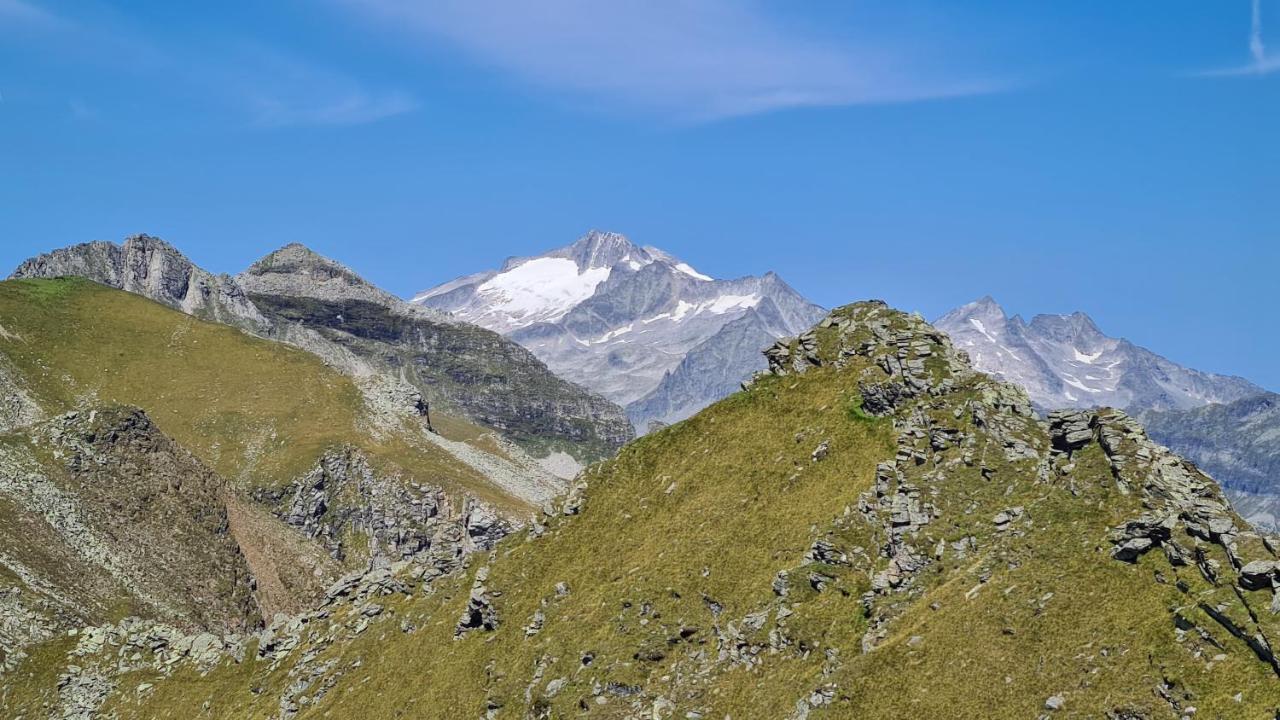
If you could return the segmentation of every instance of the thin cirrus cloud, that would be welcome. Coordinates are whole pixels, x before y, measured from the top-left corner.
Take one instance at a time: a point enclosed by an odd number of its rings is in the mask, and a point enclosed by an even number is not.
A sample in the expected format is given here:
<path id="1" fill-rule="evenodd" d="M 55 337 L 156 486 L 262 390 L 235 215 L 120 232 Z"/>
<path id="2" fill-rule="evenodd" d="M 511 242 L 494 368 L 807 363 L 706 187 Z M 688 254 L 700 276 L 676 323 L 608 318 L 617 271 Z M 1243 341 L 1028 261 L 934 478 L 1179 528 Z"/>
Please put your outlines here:
<path id="1" fill-rule="evenodd" d="M 1204 76 L 1233 76 L 1266 75 L 1280 70 L 1280 56 L 1268 55 L 1264 39 L 1262 19 L 1262 7 L 1261 0 L 1252 0 L 1251 11 L 1251 25 L 1248 46 L 1251 62 L 1245 65 L 1209 70 L 1197 74 Z"/>
<path id="2" fill-rule="evenodd" d="M 409 93 L 393 88 L 375 87 L 346 73 L 266 45 L 238 38 L 219 38 L 196 43 L 178 43 L 116 11 L 88 17 L 53 12 L 26 0 L 0 0 L 0 30 L 41 28 L 40 39 L 31 62 L 45 63 L 49 47 L 62 48 L 55 56 L 59 65 L 71 64 L 100 77 L 102 87 L 110 87 L 112 92 L 97 99 L 78 97 L 66 100 L 70 114 L 79 119 L 106 119 L 113 104 L 139 93 L 150 99 L 161 93 L 176 101 L 194 98 L 197 106 L 255 127 L 343 126 L 367 124 L 416 110 L 419 104 Z"/>
<path id="3" fill-rule="evenodd" d="M 461 50 L 479 63 L 538 86 L 589 99 L 608 106 L 655 111 L 702 121 L 799 107 L 901 102 L 995 92 L 1009 87 L 1006 82 L 982 78 L 958 78 L 950 72 L 925 68 L 923 60 L 884 40 L 832 43 L 784 28 L 754 3 L 736 0 L 549 0 L 533 3 L 492 0 L 444 0 L 427 4 L 406 0 L 338 0 L 357 13 L 414 33 L 414 37 L 435 45 L 443 43 Z M 934 58 L 940 65 L 956 58 Z"/>
<path id="4" fill-rule="evenodd" d="M 261 127 L 338 126 L 366 124 L 413 111 L 419 107 L 416 99 L 406 92 L 394 89 L 375 89 L 345 74 L 324 68 L 278 51 L 258 46 L 242 45 L 230 49 L 220 62 L 198 67 L 192 71 L 203 84 L 213 87 L 248 111 L 254 124 Z"/>
<path id="5" fill-rule="evenodd" d="M 302 102 L 291 102 L 276 96 L 262 95 L 255 98 L 251 103 L 255 123 L 264 127 L 284 127 L 305 125 L 318 126 L 336 126 L 365 124 L 414 111 L 419 107 L 417 101 L 410 95 L 397 91 L 381 94 L 374 94 L 364 90 L 358 89 L 339 96 L 329 93 L 325 97 Z"/>

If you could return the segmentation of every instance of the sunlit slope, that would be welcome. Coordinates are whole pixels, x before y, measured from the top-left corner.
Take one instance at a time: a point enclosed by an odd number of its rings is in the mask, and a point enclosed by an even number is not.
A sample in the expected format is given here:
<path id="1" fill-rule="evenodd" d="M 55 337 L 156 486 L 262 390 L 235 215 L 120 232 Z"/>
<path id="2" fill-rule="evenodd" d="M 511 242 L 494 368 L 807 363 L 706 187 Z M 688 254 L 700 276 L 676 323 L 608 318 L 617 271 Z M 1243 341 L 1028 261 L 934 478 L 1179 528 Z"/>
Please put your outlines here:
<path id="1" fill-rule="evenodd" d="M 119 403 L 142 407 L 162 431 L 195 453 L 221 475 L 247 490 L 284 484 L 312 467 L 323 450 L 345 443 L 360 448 L 381 468 L 445 487 L 465 490 L 503 507 L 521 505 L 462 462 L 416 438 L 417 429 L 391 430 L 376 428 L 366 412 L 360 392 L 350 380 L 324 366 L 316 357 L 280 344 L 259 340 L 233 328 L 202 322 L 141 297 L 78 279 L 8 281 L 0 284 L 0 348 L 48 413 L 73 408 L 82 403 Z"/>
<path id="2" fill-rule="evenodd" d="M 508 538 L 456 575 L 383 593 L 355 593 L 297 622 L 296 646 L 282 651 L 280 637 L 205 674 L 187 666 L 126 673 L 102 708 L 122 718 L 187 718 L 196 707 L 209 717 L 384 718 L 564 717 L 647 718 L 957 717 L 1270 718 L 1280 706 L 1280 669 L 1269 647 L 1277 634 L 1274 551 L 1230 512 L 1213 482 L 1147 439 L 1137 423 L 1112 410 L 1034 419 L 1025 393 L 974 372 L 946 338 L 919 319 L 867 302 L 837 310 L 814 331 L 770 349 L 771 375 L 690 419 L 630 444 L 616 459 L 591 469 L 554 517 Z"/>

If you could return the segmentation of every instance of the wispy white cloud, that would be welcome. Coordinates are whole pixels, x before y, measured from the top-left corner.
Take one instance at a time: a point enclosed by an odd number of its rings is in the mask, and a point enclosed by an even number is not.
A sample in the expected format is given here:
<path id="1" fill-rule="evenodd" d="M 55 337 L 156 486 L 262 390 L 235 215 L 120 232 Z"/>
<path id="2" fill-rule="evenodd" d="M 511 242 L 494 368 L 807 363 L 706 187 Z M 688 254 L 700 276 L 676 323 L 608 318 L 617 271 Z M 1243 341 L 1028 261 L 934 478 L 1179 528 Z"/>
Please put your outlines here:
<path id="1" fill-rule="evenodd" d="M 1248 46 L 1251 62 L 1245 65 L 1208 70 L 1197 74 L 1203 76 L 1232 76 L 1265 75 L 1280 70 L 1280 56 L 1269 56 L 1265 45 L 1263 33 L 1261 0 L 1252 0 L 1251 15 L 1251 27 Z"/>
<path id="2" fill-rule="evenodd" d="M 798 107 L 898 102 L 994 92 L 1010 84 L 981 77 L 961 77 L 945 68 L 957 59 L 927 52 L 929 38 L 911 38 L 917 52 L 909 52 L 907 43 L 892 43 L 882 36 L 834 42 L 785 26 L 749 0 L 546 0 L 535 2 L 492 0 L 443 0 L 426 4 L 410 0 L 338 0 L 358 12 L 412 32 L 424 42 L 458 47 L 478 61 L 541 87 L 628 109 L 652 110 L 697 119 L 710 119 Z"/>
<path id="3" fill-rule="evenodd" d="M 365 124 L 413 111 L 419 107 L 417 101 L 406 93 L 398 91 L 376 94 L 360 89 L 354 89 L 343 95 L 335 96 L 330 92 L 321 97 L 307 99 L 300 102 L 269 95 L 259 96 L 252 104 L 256 124 L 273 127 L 306 125 L 321 126 L 325 125 L 336 126 Z"/>
<path id="4" fill-rule="evenodd" d="M 255 125 L 267 127 L 298 126 L 336 126 L 365 124 L 413 111 L 419 105 L 409 93 L 395 89 L 373 88 L 349 75 L 277 50 L 253 44 L 236 43 L 224 48 L 223 54 L 214 62 L 203 62 L 190 70 L 196 81 L 244 108 Z"/>
<path id="5" fill-rule="evenodd" d="M 198 44 L 183 43 L 133 21 L 127 13 L 111 8 L 83 18 L 74 14 L 55 15 L 25 0 L 0 0 L 0 30 L 8 24 L 45 27 L 37 51 L 56 59 L 58 63 L 84 66 L 86 71 L 110 77 L 113 96 L 97 98 L 93 104 L 81 96 L 65 100 L 73 116 L 109 116 L 112 104 L 134 92 L 146 93 L 148 101 L 164 96 L 172 106 L 194 100 L 205 117 L 220 116 L 259 127 L 306 126 L 343 126 L 369 123 L 416 110 L 418 103 L 407 91 L 375 86 L 346 72 L 242 37 L 200 38 Z"/>

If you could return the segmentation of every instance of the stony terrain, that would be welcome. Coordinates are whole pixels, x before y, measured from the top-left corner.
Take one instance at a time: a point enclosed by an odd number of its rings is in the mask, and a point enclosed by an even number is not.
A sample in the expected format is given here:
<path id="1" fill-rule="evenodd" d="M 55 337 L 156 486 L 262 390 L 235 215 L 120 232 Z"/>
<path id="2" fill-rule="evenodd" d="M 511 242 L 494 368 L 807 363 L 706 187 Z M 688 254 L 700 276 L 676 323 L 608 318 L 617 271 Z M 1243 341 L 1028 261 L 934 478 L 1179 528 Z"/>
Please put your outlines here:
<path id="1" fill-rule="evenodd" d="M 11 670 L 27 645 L 71 628 L 112 621 L 122 614 L 143 614 L 192 630 L 242 631 L 262 621 L 252 592 L 249 568 L 228 526 L 221 479 L 160 431 L 137 408 L 109 407 L 70 412 L 0 437 L 0 574 L 8 581 L 0 592 L 0 664 Z"/>
<path id="2" fill-rule="evenodd" d="M 1250 530 L 1231 509 L 1212 479 L 1147 437 L 1139 422 L 1117 410 L 1066 410 L 1037 420 L 1026 392 L 973 370 L 965 353 L 924 321 L 870 302 L 834 310 L 818 327 L 768 349 L 768 369 L 748 387 L 687 420 L 642 438 L 581 476 L 564 500 L 504 539 L 468 530 L 478 552 L 438 564 L 404 561 L 335 583 L 318 609 L 281 619 L 254 635 L 185 635 L 160 624 L 132 620 L 61 636 L 37 647 L 15 673 L 0 706 L 9 715 L 40 716 L 92 706 L 115 718 L 294 717 L 913 718 L 1272 718 L 1280 707 L 1280 665 L 1271 649 L 1280 630 L 1279 570 L 1273 538 Z"/>
<path id="3" fill-rule="evenodd" d="M 12 275 L 16 278 L 82 277 L 147 297 L 189 314 L 241 328 L 253 334 L 301 347 L 353 378 L 371 403 L 387 405 L 390 410 L 433 407 L 488 427 L 537 457 L 548 459 L 544 467 L 513 468 L 510 473 L 552 475 L 557 469 L 570 477 L 580 464 L 609 455 L 632 435 L 623 411 L 606 400 L 558 378 L 528 351 L 495 333 L 404 302 L 366 282 L 348 268 L 294 243 L 270 254 L 236 277 L 214 276 L 198 268 L 172 246 L 156 238 L 139 234 L 119 245 L 101 242 L 72 246 L 24 262 Z M 576 463 L 558 462 L 566 455 Z"/>
<path id="4" fill-rule="evenodd" d="M 508 259 L 501 269 L 460 278 L 418 294 L 413 302 L 449 312 L 459 318 L 501 332 L 530 349 L 559 375 L 594 390 L 625 407 L 638 432 L 647 431 L 650 422 L 667 423 L 681 420 L 730 392 L 764 364 L 759 351 L 778 337 L 791 335 L 809 326 L 823 314 L 774 274 L 716 281 L 656 247 L 639 247 L 620 234 L 593 230 L 572 244 L 535 257 Z"/>

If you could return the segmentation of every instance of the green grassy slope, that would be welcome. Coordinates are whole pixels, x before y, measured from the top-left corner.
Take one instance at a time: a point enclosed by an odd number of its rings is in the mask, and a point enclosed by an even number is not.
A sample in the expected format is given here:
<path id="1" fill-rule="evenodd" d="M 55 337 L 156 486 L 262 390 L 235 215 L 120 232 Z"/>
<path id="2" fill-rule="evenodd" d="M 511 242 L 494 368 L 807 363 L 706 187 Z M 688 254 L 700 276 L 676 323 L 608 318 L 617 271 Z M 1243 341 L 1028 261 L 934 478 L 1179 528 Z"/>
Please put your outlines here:
<path id="1" fill-rule="evenodd" d="M 48 413 L 70 409 L 83 402 L 122 403 L 145 409 L 157 426 L 243 490 L 282 485 L 310 468 L 324 449 L 346 443 L 360 447 L 383 471 L 473 494 L 500 507 L 522 511 L 523 505 L 491 484 L 477 472 L 438 449 L 414 440 L 414 429 L 401 433 L 374 433 L 366 426 L 360 393 L 350 380 L 331 370 L 312 355 L 271 342 L 259 340 L 237 330 L 196 320 L 146 299 L 77 278 L 0 282 L 0 352 L 9 358 Z"/>
<path id="2" fill-rule="evenodd" d="M 1219 510 L 1220 494 L 1174 458 L 1158 454 L 1113 414 L 1090 415 L 1087 438 L 1063 452 L 1050 449 L 1061 438 L 1030 416 L 1025 395 L 970 371 L 945 339 L 919 320 L 867 303 L 836 310 L 817 330 L 771 355 L 778 372 L 686 421 L 631 443 L 616 459 L 592 467 L 556 518 L 501 542 L 489 557 L 473 556 L 469 569 L 418 591 L 330 606 L 302 628 L 299 647 L 277 661 L 248 654 L 206 673 L 138 671 L 125 676 L 103 709 L 123 718 L 224 717 L 353 718 L 636 718 L 945 717 L 968 718 L 1264 718 L 1280 709 L 1280 684 L 1266 638 L 1279 635 L 1268 586 L 1249 590 L 1237 573 L 1247 561 L 1275 557 L 1265 541 Z M 1181 502 L 1170 533 L 1131 563 L 1112 557 L 1114 527 Z M 1219 513 L 1206 530 L 1199 511 Z"/>

